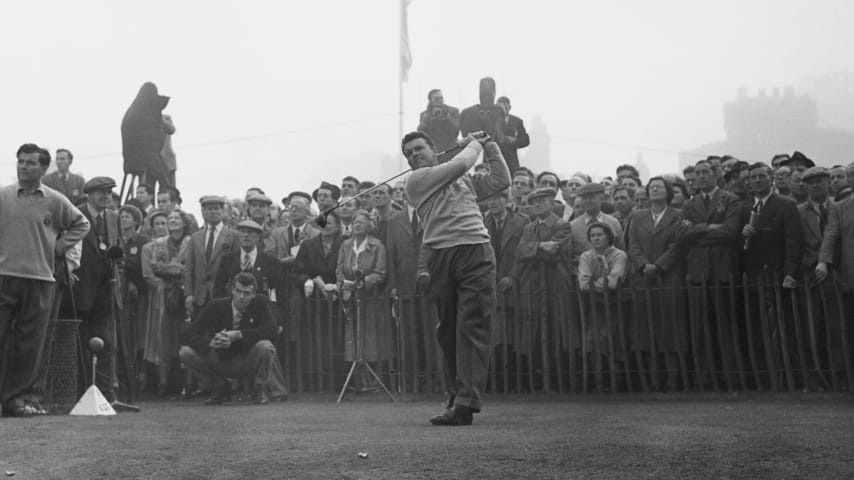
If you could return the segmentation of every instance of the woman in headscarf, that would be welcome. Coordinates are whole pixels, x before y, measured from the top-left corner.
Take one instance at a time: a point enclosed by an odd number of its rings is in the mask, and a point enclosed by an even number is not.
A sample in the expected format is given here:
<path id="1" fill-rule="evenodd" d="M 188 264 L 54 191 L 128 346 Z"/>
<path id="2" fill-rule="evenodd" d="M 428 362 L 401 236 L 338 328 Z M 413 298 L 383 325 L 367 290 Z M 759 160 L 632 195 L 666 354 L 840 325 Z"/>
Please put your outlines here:
<path id="1" fill-rule="evenodd" d="M 185 212 L 175 209 L 167 215 L 159 210 L 151 214 L 151 226 L 155 239 L 143 247 L 142 260 L 143 275 L 148 285 L 149 312 L 145 337 L 144 360 L 156 365 L 158 380 L 158 395 L 163 396 L 168 393 L 169 372 L 177 357 L 179 330 L 185 317 L 183 283 L 184 259 L 189 240 L 190 220 Z"/>

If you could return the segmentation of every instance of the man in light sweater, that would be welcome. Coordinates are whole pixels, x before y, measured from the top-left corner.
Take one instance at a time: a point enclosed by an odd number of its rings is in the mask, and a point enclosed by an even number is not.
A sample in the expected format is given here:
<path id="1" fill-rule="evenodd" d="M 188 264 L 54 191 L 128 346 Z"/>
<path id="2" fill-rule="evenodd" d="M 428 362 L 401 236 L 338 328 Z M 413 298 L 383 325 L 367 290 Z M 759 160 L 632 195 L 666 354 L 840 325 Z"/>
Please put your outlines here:
<path id="1" fill-rule="evenodd" d="M 420 132 L 411 132 L 403 138 L 401 144 L 403 153 L 414 170 L 407 180 L 406 191 L 423 225 L 423 245 L 429 250 L 428 271 L 430 289 L 436 299 L 440 321 L 437 331 L 437 338 L 444 355 L 445 371 L 451 395 L 446 412 L 431 419 L 432 425 L 471 425 L 473 414 L 481 411 L 481 396 L 486 384 L 490 354 L 491 324 L 496 308 L 496 276 L 495 255 L 477 202 L 511 186 L 509 172 L 498 145 L 487 136 L 470 134 L 462 140 L 463 150 L 449 161 L 439 165 L 432 139 Z M 488 167 L 487 173 L 466 174 L 475 164 L 482 151 Z"/>
<path id="2" fill-rule="evenodd" d="M 44 186 L 41 181 L 50 164 L 49 156 L 40 157 L 39 146 L 25 143 L 17 151 L 17 183 L 0 189 L 0 398 L 3 416 L 29 416 L 46 414 L 32 390 L 39 371 L 51 308 L 53 303 L 55 258 L 64 256 L 68 250 L 85 237 L 89 229 L 89 223 L 80 211 L 71 204 L 70 200 L 54 189 Z"/>

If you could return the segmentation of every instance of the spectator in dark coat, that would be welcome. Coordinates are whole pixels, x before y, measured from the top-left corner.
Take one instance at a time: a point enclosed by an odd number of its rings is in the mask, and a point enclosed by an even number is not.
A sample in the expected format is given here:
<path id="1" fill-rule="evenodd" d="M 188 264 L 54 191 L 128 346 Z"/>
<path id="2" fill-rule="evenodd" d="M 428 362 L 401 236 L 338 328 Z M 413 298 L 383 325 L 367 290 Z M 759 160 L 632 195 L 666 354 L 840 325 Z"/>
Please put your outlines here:
<path id="1" fill-rule="evenodd" d="M 571 292 L 574 284 L 571 268 L 573 246 L 570 224 L 553 213 L 555 190 L 547 188 L 534 190 L 528 197 L 535 218 L 525 226 L 517 250 L 519 277 L 519 290 L 522 301 L 520 316 L 524 326 L 517 349 L 523 354 L 539 369 L 549 370 L 549 365 L 542 365 L 543 349 L 553 350 L 554 342 L 572 355 L 579 346 L 577 333 L 581 330 L 573 321 L 568 331 L 561 328 L 561 323 L 555 320 L 565 318 L 573 305 Z M 551 379 L 546 379 L 543 386 L 547 387 Z"/>
<path id="2" fill-rule="evenodd" d="M 513 299 L 506 295 L 518 284 L 518 269 L 516 253 L 525 226 L 529 220 L 524 214 L 514 212 L 508 208 L 509 200 L 509 190 L 504 190 L 486 200 L 488 212 L 484 219 L 496 257 L 496 271 L 498 298 L 498 305 L 492 330 L 493 344 L 513 344 L 514 333 L 518 327 L 514 320 L 516 314 Z M 497 360 L 496 365 L 502 365 Z"/>
<path id="3" fill-rule="evenodd" d="M 505 96 L 501 96 L 497 101 L 498 106 L 504 111 L 503 124 L 504 141 L 499 144 L 502 153 L 507 163 L 509 171 L 512 171 L 519 166 L 518 149 L 524 148 L 530 145 L 530 140 L 521 118 L 510 114 L 511 106 L 509 98 Z M 558 187 L 555 184 L 554 188 Z"/>
<path id="4" fill-rule="evenodd" d="M 438 89 L 433 89 L 428 94 L 428 105 L 426 110 L 421 113 L 418 131 L 425 133 L 432 139 L 439 153 L 455 146 L 457 141 L 460 129 L 460 113 L 458 109 L 445 104 L 442 91 Z"/>
<path id="5" fill-rule="evenodd" d="M 733 194 L 718 187 L 711 165 L 705 160 L 700 160 L 694 167 L 696 194 L 685 202 L 682 209 L 683 222 L 686 227 L 685 237 L 687 282 L 694 287 L 689 290 L 689 313 L 691 324 L 691 337 L 695 358 L 705 365 L 707 373 L 715 366 L 718 372 L 725 368 L 729 372 L 735 365 L 722 364 L 732 358 L 731 305 L 729 295 L 716 295 L 717 290 L 709 290 L 704 303 L 702 287 L 707 285 L 715 289 L 729 284 L 739 278 L 739 236 L 741 213 L 740 200 Z M 703 337 L 703 318 L 708 318 L 712 348 L 708 352 Z"/>
<path id="6" fill-rule="evenodd" d="M 678 354 L 688 351 L 688 326 L 686 320 L 684 300 L 679 288 L 683 286 L 684 276 L 683 253 L 679 242 L 682 228 L 681 211 L 668 206 L 673 197 L 673 188 L 663 177 L 652 177 L 645 188 L 651 203 L 650 209 L 640 209 L 634 213 L 630 224 L 628 253 L 635 273 L 631 280 L 634 286 L 665 289 L 650 291 L 642 290 L 639 304 L 635 306 L 639 318 L 638 327 L 632 340 L 632 349 L 643 352 L 648 360 L 658 361 L 649 356 L 652 352 L 663 354 L 667 370 L 667 390 L 676 389 L 679 364 Z M 654 385 L 658 385 L 659 379 L 653 378 Z"/>
<path id="7" fill-rule="evenodd" d="M 281 286 L 280 267 L 278 261 L 273 257 L 259 248 L 259 242 L 264 228 L 252 220 L 247 219 L 239 223 L 237 229 L 240 246 L 239 250 L 226 253 L 218 267 L 214 283 L 214 297 L 219 298 L 227 296 L 230 289 L 228 283 L 240 272 L 251 273 L 256 279 L 257 291 L 271 298 L 277 298 L 278 294 L 273 294 Z"/>
<path id="8" fill-rule="evenodd" d="M 194 320 L 183 334 L 179 356 L 182 362 L 193 373 L 216 384 L 216 390 L 213 396 L 205 404 L 215 406 L 231 399 L 231 388 L 227 378 L 244 379 L 251 382 L 253 401 L 258 404 L 265 404 L 269 401 L 266 392 L 276 361 L 276 350 L 272 342 L 276 333 L 276 325 L 270 314 L 271 309 L 265 296 L 258 294 L 255 276 L 241 271 L 234 279 L 230 297 L 214 299 L 203 308 L 198 318 Z"/>

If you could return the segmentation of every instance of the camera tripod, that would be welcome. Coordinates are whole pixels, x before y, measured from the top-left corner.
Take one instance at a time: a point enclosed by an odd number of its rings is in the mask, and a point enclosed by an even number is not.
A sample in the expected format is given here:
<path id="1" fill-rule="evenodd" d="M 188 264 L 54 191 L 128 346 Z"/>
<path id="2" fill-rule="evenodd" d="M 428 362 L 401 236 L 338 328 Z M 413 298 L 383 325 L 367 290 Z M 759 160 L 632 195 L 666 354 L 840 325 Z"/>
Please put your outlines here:
<path id="1" fill-rule="evenodd" d="M 357 367 L 361 367 L 367 370 L 376 381 L 378 385 L 394 403 L 395 398 L 371 366 L 363 357 L 364 342 L 363 327 L 361 309 L 361 297 L 360 292 L 361 288 L 357 287 L 354 291 L 355 299 L 355 308 L 356 312 L 355 317 L 355 359 L 352 363 L 345 381 L 336 403 L 340 403 L 345 393 L 349 389 L 361 393 L 374 389 L 362 389 L 349 386 Z M 348 307 L 343 307 L 345 315 L 352 321 L 351 315 L 348 311 Z M 357 274 L 357 285 L 362 282 Z"/>

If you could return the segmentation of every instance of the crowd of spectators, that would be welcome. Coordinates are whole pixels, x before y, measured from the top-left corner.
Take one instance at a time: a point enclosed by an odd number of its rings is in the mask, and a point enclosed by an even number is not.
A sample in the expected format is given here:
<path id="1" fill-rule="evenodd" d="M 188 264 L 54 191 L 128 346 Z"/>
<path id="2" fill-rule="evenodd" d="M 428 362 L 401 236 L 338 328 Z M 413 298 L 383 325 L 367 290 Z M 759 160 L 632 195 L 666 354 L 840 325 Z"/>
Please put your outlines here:
<path id="1" fill-rule="evenodd" d="M 831 279 L 842 290 L 844 314 L 850 320 L 854 307 L 854 163 L 824 169 L 800 152 L 749 163 L 730 156 L 709 156 L 686 168 L 681 175 L 665 174 L 643 179 L 631 164 L 618 167 L 614 175 L 596 179 L 581 170 L 565 176 L 551 171 L 534 172 L 519 163 L 516 151 L 530 143 L 520 118 L 510 115 L 510 100 L 505 96 L 494 102 L 495 81 L 481 81 L 481 103 L 462 111 L 444 104 L 441 90 L 430 91 L 428 108 L 421 116 L 419 130 L 433 137 L 437 151 L 452 148 L 469 121 L 489 127 L 511 169 L 511 187 L 480 202 L 496 259 L 498 293 L 525 301 L 501 301 L 492 342 L 507 345 L 535 369 L 543 369 L 544 348 L 573 358 L 585 350 L 593 363 L 604 359 L 590 352 L 607 352 L 609 333 L 601 322 L 577 329 L 563 319 L 578 312 L 616 308 L 639 313 L 640 325 L 624 333 L 628 351 L 647 367 L 662 361 L 661 378 L 650 378 L 661 390 L 691 387 L 677 377 L 680 358 L 699 349 L 700 312 L 711 311 L 714 352 L 694 355 L 710 369 L 722 369 L 722 351 L 746 348 L 729 341 L 728 327 L 743 330 L 760 317 L 765 302 L 744 298 L 754 309 L 749 317 L 726 318 L 733 309 L 712 300 L 708 292 L 720 286 L 764 283 L 774 288 L 820 291 Z M 138 377 L 125 380 L 164 395 L 186 388 L 216 388 L 215 400 L 228 399 L 221 383 L 211 386 L 202 377 L 189 381 L 178 365 L 193 366 L 203 372 L 223 372 L 221 366 L 204 363 L 209 351 L 242 343 L 239 333 L 207 332 L 199 323 L 215 299 L 234 296 L 233 309 L 247 291 L 262 299 L 275 327 L 257 331 L 253 341 L 268 341 L 251 362 L 263 366 L 267 382 L 248 386 L 257 402 L 265 403 L 269 396 L 286 397 L 280 362 L 292 348 L 312 349 L 300 332 L 291 332 L 289 345 L 281 345 L 276 338 L 307 314 L 307 302 L 328 306 L 320 314 L 342 319 L 340 343 L 346 360 L 354 360 L 353 308 L 359 304 L 364 322 L 364 359 L 373 363 L 392 362 L 395 352 L 391 326 L 392 301 L 412 302 L 428 289 L 419 279 L 431 254 L 421 247 L 422 228 L 402 182 L 389 184 L 367 181 L 356 172 L 339 179 L 325 178 L 314 191 L 294 191 L 277 200 L 259 188 L 249 188 L 241 199 L 210 195 L 199 198 L 203 224 L 182 208 L 181 192 L 173 186 L 138 185 L 133 199 L 121 205 L 112 178 L 96 177 L 87 181 L 69 171 L 74 155 L 67 149 L 56 150 L 56 171 L 43 177 L 41 184 L 66 196 L 92 226 L 85 239 L 57 258 L 55 275 L 59 286 L 54 317 L 82 318 L 81 335 L 106 337 L 115 297 L 132 327 L 129 348 L 138 365 Z M 99 363 L 98 383 L 109 399 L 115 397 L 109 362 Z M 628 301 L 604 293 L 637 286 L 653 292 Z M 402 308 L 427 325 L 436 319 L 429 310 Z M 340 204 L 321 227 L 313 216 Z M 44 174 L 51 154 L 40 149 Z M 247 320 L 235 309 L 234 327 Z M 368 388 L 373 378 L 357 379 Z M 494 365 L 508 362 L 499 355 Z"/>

